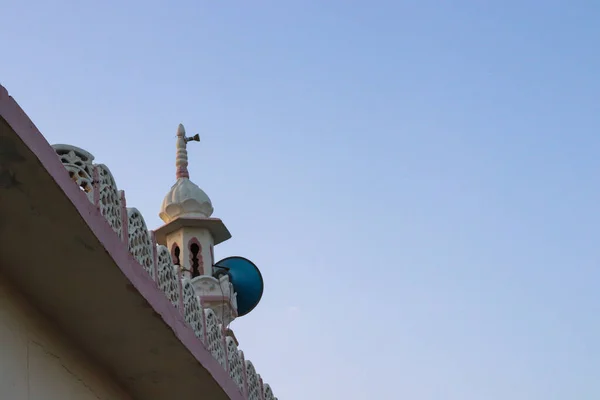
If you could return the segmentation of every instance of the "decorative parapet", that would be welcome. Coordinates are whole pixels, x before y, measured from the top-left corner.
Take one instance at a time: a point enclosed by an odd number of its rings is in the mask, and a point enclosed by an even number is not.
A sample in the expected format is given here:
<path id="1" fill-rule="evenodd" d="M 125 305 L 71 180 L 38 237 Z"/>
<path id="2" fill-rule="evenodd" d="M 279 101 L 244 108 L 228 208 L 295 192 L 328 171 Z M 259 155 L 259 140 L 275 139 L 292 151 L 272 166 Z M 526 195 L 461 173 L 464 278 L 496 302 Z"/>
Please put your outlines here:
<path id="1" fill-rule="evenodd" d="M 243 393 L 245 390 L 245 382 L 244 365 L 243 356 L 240 351 L 238 351 L 235 341 L 230 337 L 226 337 L 226 351 L 228 358 L 228 365 L 229 373 L 231 377 Z"/>
<path id="2" fill-rule="evenodd" d="M 180 287 L 176 266 L 173 265 L 170 253 L 167 247 L 162 245 L 156 245 L 157 263 L 157 277 L 156 281 L 160 289 L 165 293 L 167 297 L 176 308 L 179 308 L 180 302 Z"/>
<path id="3" fill-rule="evenodd" d="M 156 252 L 156 248 L 152 244 L 150 232 L 147 230 L 145 222 L 140 212 L 135 208 L 127 208 L 127 227 L 128 247 L 130 252 L 142 267 L 149 273 L 153 280 L 156 280 L 155 275 L 154 261 Z"/>
<path id="4" fill-rule="evenodd" d="M 190 280 L 196 293 L 199 297 L 201 303 L 204 308 L 210 308 L 220 317 L 219 320 L 226 326 L 237 317 L 237 296 L 230 281 L 228 275 L 223 275 L 218 279 L 208 275 L 201 275 Z"/>
<path id="5" fill-rule="evenodd" d="M 59 144 L 53 146 L 62 163 L 68 172 L 71 178 L 83 192 L 85 192 L 91 202 L 95 202 L 94 195 L 95 195 L 94 184 L 95 184 L 94 175 L 95 175 L 93 162 L 94 158 L 91 154 L 74 146 Z"/>
<path id="6" fill-rule="evenodd" d="M 97 207 L 113 230 L 122 240 L 138 263 L 165 294 L 166 298 L 179 310 L 187 323 L 204 346 L 227 372 L 246 400 L 277 400 L 268 384 L 263 385 L 262 380 L 251 362 L 245 359 L 243 353 L 232 338 L 225 335 L 225 330 L 214 311 L 209 308 L 203 308 L 197 291 L 191 281 L 186 278 L 180 279 L 167 247 L 155 244 L 153 233 L 149 232 L 142 215 L 136 208 L 127 208 L 123 191 L 118 190 L 114 179 L 108 167 L 102 164 L 93 164 L 94 157 L 86 151 L 74 146 L 60 144 L 53 147 L 69 175 L 82 191 L 89 201 Z M 229 289 L 229 282 L 217 282 L 215 278 L 216 285 Z M 232 301 L 235 301 L 235 296 L 231 295 Z"/>
<path id="7" fill-rule="evenodd" d="M 122 196 L 117 189 L 116 184 L 110 171 L 104 164 L 95 165 L 94 171 L 95 175 L 94 179 L 96 183 L 95 186 L 96 190 L 95 191 L 94 203 L 99 207 L 101 213 L 107 220 L 115 233 L 121 238 L 123 234 L 122 225 L 122 211 L 121 198 Z"/>
<path id="8" fill-rule="evenodd" d="M 246 364 L 247 388 L 248 392 L 247 396 L 248 400 L 262 400 L 260 388 L 260 382 L 259 377 L 251 361 L 247 360 L 245 363 Z"/>
<path id="9" fill-rule="evenodd" d="M 204 319 L 204 315 L 198 298 L 191 284 L 188 279 L 179 280 L 182 285 L 183 299 L 183 313 L 186 323 L 193 329 L 196 336 L 205 343 L 205 333 L 208 330 Z"/>

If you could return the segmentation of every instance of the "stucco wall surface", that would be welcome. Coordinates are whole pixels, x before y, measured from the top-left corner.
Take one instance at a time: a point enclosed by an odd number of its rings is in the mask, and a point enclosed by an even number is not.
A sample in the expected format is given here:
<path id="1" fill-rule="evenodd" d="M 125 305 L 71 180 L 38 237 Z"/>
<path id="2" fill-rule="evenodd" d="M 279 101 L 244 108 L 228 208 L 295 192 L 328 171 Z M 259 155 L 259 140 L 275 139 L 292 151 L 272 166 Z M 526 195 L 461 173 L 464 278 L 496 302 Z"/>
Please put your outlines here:
<path id="1" fill-rule="evenodd" d="M 131 399 L 100 368 L 79 352 L 73 344 L 56 330 L 53 325 L 28 304 L 27 300 L 14 290 L 9 283 L 0 274 L 0 400 L 127 400 Z"/>

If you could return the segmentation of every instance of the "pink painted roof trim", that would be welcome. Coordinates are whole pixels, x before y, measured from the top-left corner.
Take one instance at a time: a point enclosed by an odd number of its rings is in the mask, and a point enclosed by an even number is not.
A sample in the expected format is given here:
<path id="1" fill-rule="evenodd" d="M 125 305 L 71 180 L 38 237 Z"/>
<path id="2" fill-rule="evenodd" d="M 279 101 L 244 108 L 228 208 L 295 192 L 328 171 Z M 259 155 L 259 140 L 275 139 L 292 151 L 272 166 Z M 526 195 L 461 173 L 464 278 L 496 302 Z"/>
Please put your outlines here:
<path id="1" fill-rule="evenodd" d="M 9 96 L 8 91 L 0 84 L 0 115 L 11 127 L 19 137 L 37 157 L 43 166 L 68 197 L 84 220 L 126 277 L 148 302 L 153 309 L 157 312 L 185 346 L 213 377 L 232 400 L 242 400 L 243 397 L 234 381 L 204 346 L 184 320 L 183 317 L 167 298 L 164 293 L 132 256 L 126 246 L 110 227 L 100 212 L 87 198 L 72 181 L 69 177 L 54 150 L 34 124 L 13 98 Z"/>

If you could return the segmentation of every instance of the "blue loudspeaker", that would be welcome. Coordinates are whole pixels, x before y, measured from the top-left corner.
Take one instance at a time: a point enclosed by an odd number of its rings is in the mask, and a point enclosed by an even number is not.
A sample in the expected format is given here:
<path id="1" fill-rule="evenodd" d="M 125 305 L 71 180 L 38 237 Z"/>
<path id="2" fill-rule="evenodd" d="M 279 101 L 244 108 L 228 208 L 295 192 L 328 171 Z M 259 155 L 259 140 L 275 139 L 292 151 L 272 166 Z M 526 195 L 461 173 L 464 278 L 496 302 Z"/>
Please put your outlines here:
<path id="1" fill-rule="evenodd" d="M 242 316 L 247 314 L 254 309 L 259 302 L 262 296 L 264 288 L 264 284 L 262 276 L 259 270 L 255 264 L 249 260 L 243 257 L 233 256 L 221 260 L 214 265 L 214 271 L 213 275 L 218 276 L 218 275 L 227 274 L 237 296 L 237 300 L 238 316 Z"/>

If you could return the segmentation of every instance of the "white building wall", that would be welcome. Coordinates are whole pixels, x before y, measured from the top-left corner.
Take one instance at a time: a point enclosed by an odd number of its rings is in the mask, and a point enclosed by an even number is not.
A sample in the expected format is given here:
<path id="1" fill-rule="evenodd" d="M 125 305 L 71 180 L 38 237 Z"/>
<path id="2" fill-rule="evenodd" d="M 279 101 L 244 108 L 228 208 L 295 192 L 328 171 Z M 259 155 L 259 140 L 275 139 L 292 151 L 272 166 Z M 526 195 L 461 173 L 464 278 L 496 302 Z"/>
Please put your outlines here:
<path id="1" fill-rule="evenodd" d="M 101 369 L 76 350 L 68 339 L 62 337 L 51 324 L 29 305 L 25 299 L 13 289 L 0 274 L 0 400 L 123 400 L 130 399 Z"/>

